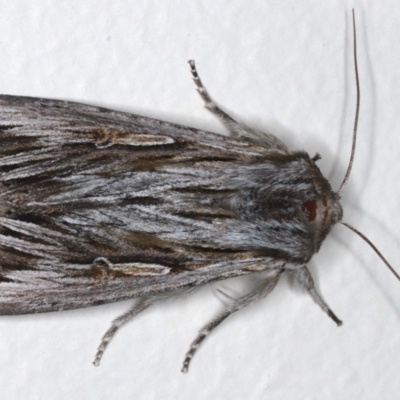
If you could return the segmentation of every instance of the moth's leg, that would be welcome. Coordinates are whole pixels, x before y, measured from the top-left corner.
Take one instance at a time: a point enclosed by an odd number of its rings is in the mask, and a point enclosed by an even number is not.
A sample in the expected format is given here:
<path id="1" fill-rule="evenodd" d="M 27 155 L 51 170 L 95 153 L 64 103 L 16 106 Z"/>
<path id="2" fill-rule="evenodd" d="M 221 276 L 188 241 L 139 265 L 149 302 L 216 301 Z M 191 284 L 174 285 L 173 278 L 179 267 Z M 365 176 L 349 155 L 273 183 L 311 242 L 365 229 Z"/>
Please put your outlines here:
<path id="1" fill-rule="evenodd" d="M 250 304 L 260 300 L 265 297 L 274 289 L 277 284 L 282 271 L 278 271 L 275 275 L 266 279 L 252 291 L 246 295 L 237 299 L 234 299 L 229 307 L 213 319 L 200 330 L 196 338 L 192 343 L 186 355 L 183 363 L 182 372 L 186 373 L 188 370 L 190 362 L 198 348 L 203 341 L 211 332 L 216 327 L 229 316 Z"/>
<path id="2" fill-rule="evenodd" d="M 242 137 L 246 137 L 254 139 L 258 136 L 254 130 L 241 123 L 240 123 L 235 120 L 225 112 L 218 107 L 213 100 L 204 86 L 198 74 L 195 64 L 195 60 L 189 60 L 190 70 L 194 81 L 197 87 L 198 92 L 205 103 L 205 108 L 221 119 L 223 123 L 227 126 L 232 136 L 238 138 Z"/>
<path id="3" fill-rule="evenodd" d="M 198 92 L 205 103 L 205 108 L 222 120 L 222 122 L 226 124 L 234 136 L 243 136 L 243 129 L 251 131 L 252 130 L 244 126 L 236 121 L 226 113 L 219 108 L 214 102 L 210 96 L 207 90 L 204 86 L 198 74 L 195 64 L 195 60 L 189 60 L 190 70 L 194 81 L 197 87 Z M 251 132 L 247 132 L 250 134 L 251 136 Z"/>
<path id="4" fill-rule="evenodd" d="M 118 318 L 113 321 L 111 326 L 102 338 L 101 342 L 98 348 L 93 364 L 97 367 L 99 365 L 102 357 L 109 343 L 119 328 L 130 320 L 139 313 L 147 308 L 156 301 L 156 298 L 150 297 L 144 297 L 139 299 L 130 310 L 125 313 Z"/>
<path id="5" fill-rule="evenodd" d="M 342 321 L 338 318 L 324 301 L 319 294 L 315 288 L 314 281 L 311 274 L 306 266 L 302 266 L 301 268 L 295 270 L 296 274 L 295 279 L 296 284 L 302 288 L 307 289 L 315 303 L 320 306 L 320 307 L 338 326 L 342 326 Z"/>
<path id="6" fill-rule="evenodd" d="M 236 138 L 242 138 L 261 144 L 266 147 L 286 151 L 287 147 L 277 138 L 272 134 L 265 132 L 260 132 L 249 127 L 242 123 L 238 122 L 217 106 L 202 83 L 197 71 L 194 60 L 190 60 L 188 61 L 193 79 L 197 87 L 198 92 L 205 103 L 205 108 L 221 119 L 223 123 L 227 126 L 232 136 Z"/>

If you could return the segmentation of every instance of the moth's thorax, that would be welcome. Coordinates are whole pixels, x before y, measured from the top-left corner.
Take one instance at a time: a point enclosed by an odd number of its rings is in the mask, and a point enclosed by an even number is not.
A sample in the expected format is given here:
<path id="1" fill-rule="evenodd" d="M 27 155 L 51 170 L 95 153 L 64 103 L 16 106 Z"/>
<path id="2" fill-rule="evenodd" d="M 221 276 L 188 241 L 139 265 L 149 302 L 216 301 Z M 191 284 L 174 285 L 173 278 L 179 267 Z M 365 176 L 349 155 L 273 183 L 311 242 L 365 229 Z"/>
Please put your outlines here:
<path id="1" fill-rule="evenodd" d="M 338 195 L 333 191 L 328 181 L 322 174 L 315 162 L 307 153 L 300 151 L 292 152 L 270 151 L 262 159 L 240 164 L 234 163 L 227 165 L 219 172 L 218 179 L 222 182 L 220 186 L 231 191 L 213 202 L 213 208 L 217 204 L 226 216 L 217 222 L 218 232 L 208 242 L 218 242 L 218 246 L 226 248 L 255 251 L 299 264 L 307 263 L 318 250 L 333 225 L 342 219 L 342 211 Z M 204 196 L 211 196 L 208 191 Z"/>

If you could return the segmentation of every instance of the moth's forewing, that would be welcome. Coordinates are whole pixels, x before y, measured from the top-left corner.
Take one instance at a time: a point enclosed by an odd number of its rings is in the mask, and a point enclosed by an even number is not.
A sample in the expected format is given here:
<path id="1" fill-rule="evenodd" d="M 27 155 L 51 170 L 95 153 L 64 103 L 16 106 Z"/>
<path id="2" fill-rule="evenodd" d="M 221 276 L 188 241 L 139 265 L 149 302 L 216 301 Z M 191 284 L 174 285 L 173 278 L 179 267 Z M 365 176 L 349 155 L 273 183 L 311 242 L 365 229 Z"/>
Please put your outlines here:
<path id="1" fill-rule="evenodd" d="M 281 267 L 285 262 L 306 263 L 317 250 L 327 233 L 310 216 L 310 207 L 319 210 L 320 199 L 330 199 L 331 191 L 329 184 L 306 153 L 271 149 L 262 144 L 253 143 L 130 114 L 75 103 L 24 97 L 0 96 L 0 188 L 1 192 L 0 217 L 0 314 L 14 314 L 50 311 L 82 307 L 146 295 L 182 290 L 208 282 L 266 269 Z M 330 228 L 331 220 L 325 220 L 325 227 Z"/>

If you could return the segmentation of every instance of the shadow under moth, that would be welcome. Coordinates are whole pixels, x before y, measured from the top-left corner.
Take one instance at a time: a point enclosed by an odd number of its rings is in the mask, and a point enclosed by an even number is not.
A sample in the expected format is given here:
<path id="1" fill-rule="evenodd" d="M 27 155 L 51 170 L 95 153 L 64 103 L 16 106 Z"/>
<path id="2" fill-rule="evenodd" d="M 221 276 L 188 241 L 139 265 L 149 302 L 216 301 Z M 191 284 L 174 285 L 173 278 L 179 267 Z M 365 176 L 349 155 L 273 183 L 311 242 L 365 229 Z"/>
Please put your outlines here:
<path id="1" fill-rule="evenodd" d="M 207 109 L 221 119 L 230 130 L 231 137 L 224 136 L 136 115 L 71 102 L 4 95 L 0 96 L 0 314 L 11 315 L 66 310 L 137 298 L 133 308 L 114 321 L 102 340 L 93 364 L 98 365 L 109 342 L 119 327 L 158 300 L 188 292 L 206 283 L 247 274 L 259 273 L 258 283 L 249 293 L 239 298 L 229 298 L 229 307 L 201 329 L 186 355 L 181 371 L 186 372 L 197 348 L 212 330 L 233 313 L 266 296 L 274 289 L 283 273 L 292 272 L 300 286 L 307 290 L 318 305 L 340 326 L 340 321 L 318 294 L 306 265 L 317 251 L 333 226 L 342 220 L 340 192 L 349 175 L 354 154 L 359 102 L 359 88 L 351 160 L 341 188 L 335 192 L 316 166 L 319 155 L 311 157 L 304 151 L 293 151 L 272 134 L 254 130 L 234 120 L 216 105 L 201 82 L 194 61 L 189 61 L 192 76 Z M 365 239 L 389 267 L 388 263 L 368 239 L 348 224 L 341 222 Z M 358 84 L 354 16 L 353 12 L 354 51 L 357 88 Z"/>

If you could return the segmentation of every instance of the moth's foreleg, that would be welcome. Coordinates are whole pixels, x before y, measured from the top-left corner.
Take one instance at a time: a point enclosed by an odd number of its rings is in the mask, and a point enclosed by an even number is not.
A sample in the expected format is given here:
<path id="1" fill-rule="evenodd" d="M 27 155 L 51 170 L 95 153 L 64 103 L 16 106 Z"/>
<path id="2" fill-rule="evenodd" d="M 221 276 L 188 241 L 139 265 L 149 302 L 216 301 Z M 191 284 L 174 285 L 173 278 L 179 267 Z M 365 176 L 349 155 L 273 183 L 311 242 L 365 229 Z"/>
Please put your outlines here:
<path id="1" fill-rule="evenodd" d="M 295 279 L 296 284 L 302 288 L 307 289 L 315 303 L 320 306 L 320 307 L 338 326 L 342 326 L 342 321 L 335 315 L 329 307 L 324 301 L 316 290 L 315 288 L 314 281 L 311 274 L 306 266 L 302 266 L 301 268 L 295 270 L 296 274 Z"/>
<path id="2" fill-rule="evenodd" d="M 205 103 L 206 108 L 220 119 L 228 128 L 232 136 L 247 142 L 259 143 L 265 147 L 287 151 L 287 147 L 276 137 L 270 133 L 258 131 L 251 128 L 242 123 L 235 120 L 225 112 L 218 107 L 209 94 L 206 88 L 204 87 L 196 69 L 195 62 L 193 59 L 188 61 L 193 79 L 197 87 L 198 92 Z"/>
<path id="3" fill-rule="evenodd" d="M 277 271 L 275 275 L 266 279 L 252 291 L 246 295 L 237 299 L 234 299 L 229 307 L 213 319 L 200 330 L 196 338 L 192 343 L 186 355 L 183 363 L 182 372 L 186 373 L 188 370 L 190 362 L 198 348 L 203 341 L 211 332 L 215 328 L 229 316 L 243 308 L 267 296 L 276 286 L 282 271 Z"/>
<path id="4" fill-rule="evenodd" d="M 139 313 L 147 308 L 156 301 L 156 298 L 150 297 L 144 297 L 139 299 L 130 310 L 125 313 L 118 318 L 113 321 L 111 326 L 105 334 L 102 339 L 97 351 L 93 364 L 97 367 L 99 365 L 102 357 L 109 343 L 119 328 L 130 320 Z"/>
<path id="5" fill-rule="evenodd" d="M 188 62 L 190 66 L 191 73 L 194 81 L 197 87 L 198 92 L 205 103 L 205 108 L 221 119 L 224 124 L 228 127 L 232 136 L 237 137 L 249 137 L 254 139 L 256 133 L 250 128 L 241 123 L 240 123 L 235 120 L 225 112 L 218 107 L 213 100 L 204 86 L 198 74 L 195 64 L 195 60 L 189 60 Z"/>

